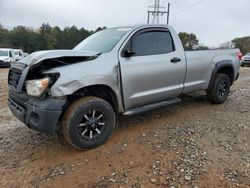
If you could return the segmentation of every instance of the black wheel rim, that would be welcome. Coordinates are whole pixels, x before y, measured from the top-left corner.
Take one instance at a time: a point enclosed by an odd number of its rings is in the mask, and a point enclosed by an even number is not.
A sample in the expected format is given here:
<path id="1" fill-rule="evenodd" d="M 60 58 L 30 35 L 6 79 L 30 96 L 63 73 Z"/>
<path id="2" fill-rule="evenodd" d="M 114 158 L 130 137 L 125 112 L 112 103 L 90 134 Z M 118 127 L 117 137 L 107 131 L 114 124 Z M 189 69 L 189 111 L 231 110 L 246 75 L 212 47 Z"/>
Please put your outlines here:
<path id="1" fill-rule="evenodd" d="M 89 112 L 84 114 L 83 117 L 78 126 L 78 131 L 81 137 L 86 140 L 94 140 L 101 136 L 105 128 L 106 124 L 105 115 L 101 112 L 95 109 L 90 111 Z"/>
<path id="2" fill-rule="evenodd" d="M 224 81 L 220 83 L 218 87 L 219 97 L 223 97 L 227 95 L 227 83 Z"/>

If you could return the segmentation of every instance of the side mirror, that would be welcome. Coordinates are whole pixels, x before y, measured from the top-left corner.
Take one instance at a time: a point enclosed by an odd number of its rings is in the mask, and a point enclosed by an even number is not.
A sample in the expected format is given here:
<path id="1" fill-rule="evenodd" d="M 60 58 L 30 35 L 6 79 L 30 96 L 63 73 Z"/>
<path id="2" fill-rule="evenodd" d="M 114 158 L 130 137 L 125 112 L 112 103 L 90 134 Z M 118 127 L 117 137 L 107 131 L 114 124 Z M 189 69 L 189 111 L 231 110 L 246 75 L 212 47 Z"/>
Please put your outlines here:
<path id="1" fill-rule="evenodd" d="M 130 50 L 126 50 L 125 52 L 124 50 L 124 57 L 130 57 L 136 54 L 136 53 Z"/>

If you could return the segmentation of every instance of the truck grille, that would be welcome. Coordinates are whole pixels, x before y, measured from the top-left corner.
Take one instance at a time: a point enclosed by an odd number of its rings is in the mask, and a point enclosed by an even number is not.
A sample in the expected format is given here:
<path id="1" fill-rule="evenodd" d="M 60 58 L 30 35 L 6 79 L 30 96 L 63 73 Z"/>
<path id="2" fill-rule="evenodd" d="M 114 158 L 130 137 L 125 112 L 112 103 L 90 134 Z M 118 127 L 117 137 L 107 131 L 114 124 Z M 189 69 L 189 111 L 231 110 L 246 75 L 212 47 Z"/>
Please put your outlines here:
<path id="1" fill-rule="evenodd" d="M 26 66 L 25 64 L 17 63 L 13 63 L 9 71 L 8 82 L 9 86 L 14 88 L 17 89 L 18 84 L 23 71 L 24 70 Z"/>
<path id="2" fill-rule="evenodd" d="M 10 86 L 12 86 L 16 89 L 20 79 L 22 72 L 17 71 L 13 69 L 12 68 L 9 72 L 9 82 L 8 82 Z"/>

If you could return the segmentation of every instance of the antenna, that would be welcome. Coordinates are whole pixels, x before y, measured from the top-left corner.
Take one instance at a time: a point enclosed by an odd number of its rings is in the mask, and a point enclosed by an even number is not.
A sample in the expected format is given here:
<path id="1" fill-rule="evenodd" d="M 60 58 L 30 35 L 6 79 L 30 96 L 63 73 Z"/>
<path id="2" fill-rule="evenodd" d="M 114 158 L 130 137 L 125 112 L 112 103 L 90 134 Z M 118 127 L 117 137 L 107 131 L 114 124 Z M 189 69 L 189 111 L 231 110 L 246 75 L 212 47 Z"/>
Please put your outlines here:
<path id="1" fill-rule="evenodd" d="M 160 24 L 160 17 L 163 17 L 166 13 L 167 15 L 167 24 L 169 24 L 169 19 L 170 7 L 170 3 L 168 3 L 168 7 L 166 12 L 166 7 L 162 6 L 161 5 L 161 0 L 154 0 L 154 5 L 149 6 L 148 13 L 147 23 Z"/>

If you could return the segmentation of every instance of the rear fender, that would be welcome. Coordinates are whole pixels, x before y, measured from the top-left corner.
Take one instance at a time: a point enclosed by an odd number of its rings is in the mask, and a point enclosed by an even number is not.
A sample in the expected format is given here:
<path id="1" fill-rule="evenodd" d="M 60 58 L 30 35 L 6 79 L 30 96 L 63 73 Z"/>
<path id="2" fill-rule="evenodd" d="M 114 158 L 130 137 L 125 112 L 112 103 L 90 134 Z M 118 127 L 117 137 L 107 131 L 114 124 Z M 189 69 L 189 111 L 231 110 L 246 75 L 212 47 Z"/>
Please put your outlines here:
<path id="1" fill-rule="evenodd" d="M 231 60 L 227 60 L 223 61 L 220 61 L 216 63 L 215 62 L 215 66 L 212 72 L 209 84 L 208 90 L 212 89 L 212 87 L 213 87 L 216 76 L 221 69 L 225 68 L 229 68 L 233 70 L 234 78 L 235 76 L 235 72 L 233 64 L 233 61 Z"/>

